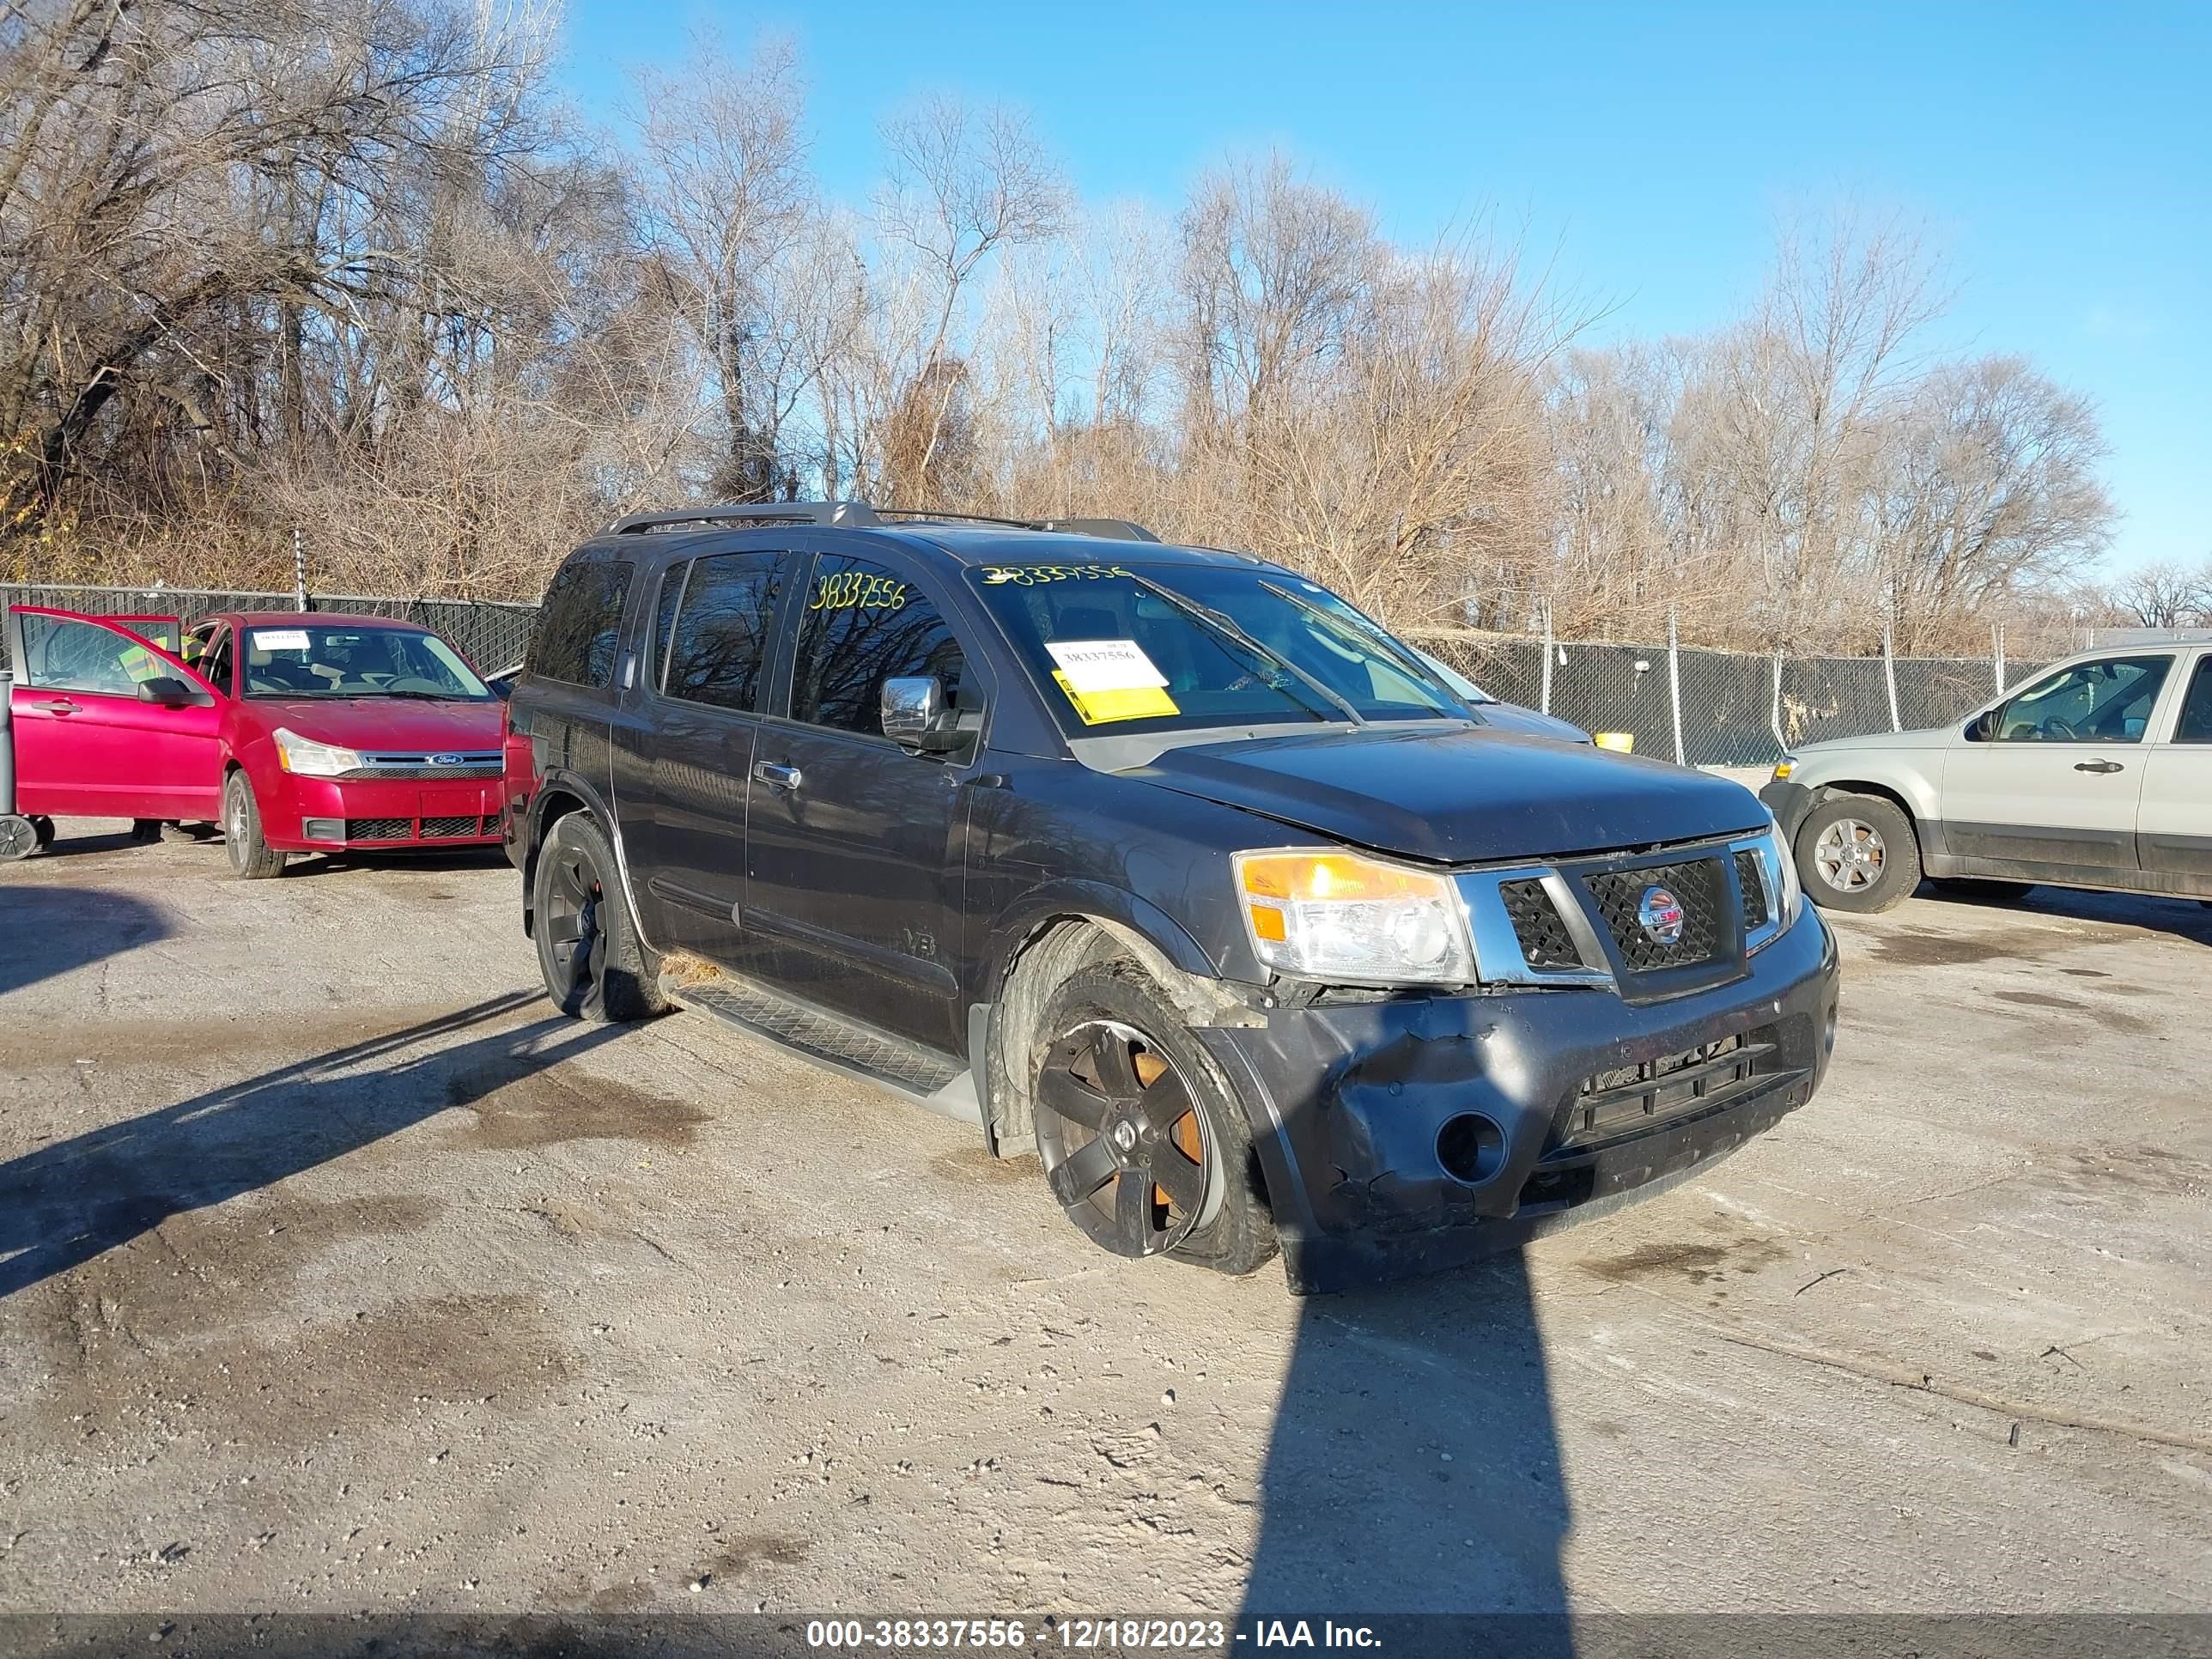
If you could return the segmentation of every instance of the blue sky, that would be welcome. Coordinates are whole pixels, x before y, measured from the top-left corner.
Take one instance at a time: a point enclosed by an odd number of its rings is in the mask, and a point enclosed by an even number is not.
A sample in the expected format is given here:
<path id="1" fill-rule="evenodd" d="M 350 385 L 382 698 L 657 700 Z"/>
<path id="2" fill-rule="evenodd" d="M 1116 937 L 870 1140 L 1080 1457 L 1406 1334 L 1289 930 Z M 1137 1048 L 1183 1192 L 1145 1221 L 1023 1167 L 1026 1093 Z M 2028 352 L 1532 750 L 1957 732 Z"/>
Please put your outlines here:
<path id="1" fill-rule="evenodd" d="M 1087 199 L 1137 196 L 1171 208 L 1195 173 L 1227 152 L 1279 147 L 1377 210 L 1394 235 L 1417 241 L 1479 211 L 1528 226 L 1528 243 L 1574 290 L 1613 307 L 1604 333 L 1648 336 L 1703 329 L 1737 313 L 1759 285 L 1778 215 L 1848 198 L 1922 222 L 1960 292 L 1941 330 L 1948 345 L 2027 355 L 2048 374 L 2097 401 L 2112 450 L 2106 478 L 2124 512 L 2112 566 L 2212 555 L 2212 4 L 1373 5 L 1265 4 L 747 4 L 716 0 L 659 5 L 570 0 L 563 75 L 587 112 L 610 116 L 636 65 L 678 66 L 700 25 L 740 49 L 764 28 L 795 37 L 810 73 L 815 167 L 833 194 L 863 200 L 879 169 L 876 123 L 904 99 L 937 90 L 1025 105 Z"/>

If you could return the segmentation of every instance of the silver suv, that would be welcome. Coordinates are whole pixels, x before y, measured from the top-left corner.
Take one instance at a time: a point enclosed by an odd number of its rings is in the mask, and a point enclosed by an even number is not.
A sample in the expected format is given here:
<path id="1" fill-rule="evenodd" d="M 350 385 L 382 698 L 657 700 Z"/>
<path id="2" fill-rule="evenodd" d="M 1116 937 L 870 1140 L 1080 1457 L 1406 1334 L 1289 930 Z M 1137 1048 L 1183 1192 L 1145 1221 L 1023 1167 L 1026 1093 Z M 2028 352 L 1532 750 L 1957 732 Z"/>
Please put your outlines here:
<path id="1" fill-rule="evenodd" d="M 1806 893 L 1822 907 L 1859 911 L 1887 910 L 1911 893 L 1923 877 L 1993 894 L 2041 884 L 2212 899 L 2212 644 L 2176 642 L 2100 650 L 2072 657 L 1952 726 L 1840 739 L 1809 745 L 1780 761 L 1761 794 L 1793 849 Z"/>

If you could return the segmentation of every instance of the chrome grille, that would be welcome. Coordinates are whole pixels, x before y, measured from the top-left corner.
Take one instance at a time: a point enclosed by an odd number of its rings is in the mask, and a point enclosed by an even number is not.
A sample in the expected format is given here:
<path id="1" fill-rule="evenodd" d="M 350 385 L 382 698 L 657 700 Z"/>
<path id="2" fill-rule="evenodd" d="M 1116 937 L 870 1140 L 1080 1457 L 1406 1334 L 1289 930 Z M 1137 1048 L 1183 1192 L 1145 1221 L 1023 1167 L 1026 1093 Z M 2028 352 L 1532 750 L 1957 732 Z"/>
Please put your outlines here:
<path id="1" fill-rule="evenodd" d="M 363 765 L 341 775 L 350 780 L 428 781 L 495 778 L 503 774 L 503 757 L 498 750 L 485 751 L 384 752 L 362 754 Z"/>
<path id="2" fill-rule="evenodd" d="M 1498 889 L 1526 962 L 1531 968 L 1571 968 L 1583 966 L 1572 938 L 1540 878 L 1503 881 Z"/>
<path id="3" fill-rule="evenodd" d="M 1728 896 L 1717 855 L 1679 862 L 1597 873 L 1583 878 L 1598 915 L 1632 973 L 1705 963 L 1717 958 L 1728 933 Z M 1682 933 L 1671 944 L 1659 942 L 1646 929 L 1638 914 L 1644 894 L 1656 885 L 1672 893 L 1684 912 Z"/>
<path id="4" fill-rule="evenodd" d="M 1734 864 L 1742 896 L 1745 930 L 1747 935 L 1765 926 L 1769 918 L 1760 856 L 1750 849 L 1739 849 L 1734 853 Z"/>

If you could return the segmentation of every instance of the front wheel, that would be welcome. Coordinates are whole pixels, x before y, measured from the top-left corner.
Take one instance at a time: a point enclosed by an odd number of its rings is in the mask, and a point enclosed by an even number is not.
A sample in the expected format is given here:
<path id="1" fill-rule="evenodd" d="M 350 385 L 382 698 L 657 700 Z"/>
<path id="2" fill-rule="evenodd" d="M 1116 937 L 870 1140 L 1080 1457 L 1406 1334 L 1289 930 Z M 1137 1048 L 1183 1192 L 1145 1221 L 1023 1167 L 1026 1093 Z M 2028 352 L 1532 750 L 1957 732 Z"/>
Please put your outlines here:
<path id="1" fill-rule="evenodd" d="M 565 1015 L 596 1023 L 635 1021 L 664 1012 L 670 1006 L 659 990 L 654 968 L 633 927 L 618 887 L 618 870 L 611 847 L 596 819 L 579 811 L 556 819 L 540 848 L 533 882 L 532 931 L 547 994 Z"/>
<path id="2" fill-rule="evenodd" d="M 1864 913 L 1887 911 L 1904 901 L 1917 887 L 1923 874 L 1916 834 L 1909 817 L 1892 801 L 1877 796 L 1839 793 L 1815 806 L 1798 828 L 1794 848 L 1804 892 L 1820 907 Z"/>
<path id="3" fill-rule="evenodd" d="M 57 829 L 53 817 L 42 815 L 34 815 L 29 819 L 35 830 L 37 847 L 42 851 L 52 847 L 57 837 Z"/>
<path id="4" fill-rule="evenodd" d="M 1078 1229 L 1102 1248 L 1125 1258 L 1165 1255 L 1234 1275 L 1249 1274 L 1275 1255 L 1277 1240 L 1245 1117 L 1176 1011 L 1137 964 L 1122 959 L 1093 965 L 1073 975 L 1048 1000 L 1032 1048 L 1030 1073 L 1038 1149 L 1052 1195 Z"/>
<path id="5" fill-rule="evenodd" d="M 225 782 L 223 801 L 223 827 L 228 856 L 234 873 L 241 879 L 261 879 L 276 877 L 285 867 L 287 854 L 270 848 L 265 842 L 257 802 L 249 779 L 243 769 L 234 769 Z M 154 823 L 153 838 L 159 838 L 159 821 L 148 821 Z"/>

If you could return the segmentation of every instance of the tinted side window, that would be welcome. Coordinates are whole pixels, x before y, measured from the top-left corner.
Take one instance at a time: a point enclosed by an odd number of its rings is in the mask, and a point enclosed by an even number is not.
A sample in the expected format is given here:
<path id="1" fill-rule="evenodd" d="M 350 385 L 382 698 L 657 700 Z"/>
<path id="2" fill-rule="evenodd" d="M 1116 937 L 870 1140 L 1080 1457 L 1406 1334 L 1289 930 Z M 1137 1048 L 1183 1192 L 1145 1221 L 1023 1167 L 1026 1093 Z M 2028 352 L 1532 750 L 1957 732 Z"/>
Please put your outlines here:
<path id="1" fill-rule="evenodd" d="M 529 658 L 530 672 L 579 685 L 605 687 L 612 681 L 623 600 L 634 568 L 629 562 L 611 563 L 573 563 L 557 574 L 548 592 Z"/>
<path id="2" fill-rule="evenodd" d="M 960 647 L 934 604 L 915 586 L 867 562 L 841 556 L 817 559 L 804 611 L 792 695 L 792 716 L 809 723 L 880 736 L 880 690 L 886 678 L 934 674 L 943 684 L 948 705 L 957 702 L 964 665 Z"/>
<path id="3" fill-rule="evenodd" d="M 2200 658 L 2189 684 L 2178 721 L 2173 740 L 2180 743 L 2212 744 L 2212 653 Z"/>
<path id="4" fill-rule="evenodd" d="M 667 696 L 740 710 L 754 709 L 766 662 L 773 655 L 769 637 L 777 605 L 781 555 L 772 552 L 745 552 L 696 559 L 673 631 L 665 687 Z"/>

